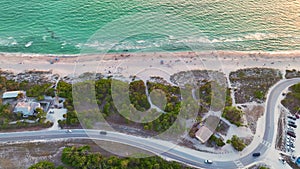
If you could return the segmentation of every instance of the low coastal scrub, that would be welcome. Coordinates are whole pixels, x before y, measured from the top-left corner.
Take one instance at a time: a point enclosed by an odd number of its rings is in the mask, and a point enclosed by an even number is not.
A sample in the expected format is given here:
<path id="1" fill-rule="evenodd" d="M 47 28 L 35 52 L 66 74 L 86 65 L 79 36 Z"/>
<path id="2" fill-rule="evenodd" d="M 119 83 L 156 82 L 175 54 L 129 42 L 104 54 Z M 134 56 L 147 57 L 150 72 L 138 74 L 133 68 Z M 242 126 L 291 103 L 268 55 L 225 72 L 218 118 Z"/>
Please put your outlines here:
<path id="1" fill-rule="evenodd" d="M 297 84 L 292 86 L 289 89 L 290 92 L 286 94 L 286 98 L 281 101 L 282 105 L 289 109 L 292 114 L 294 114 L 298 112 L 299 112 L 300 108 L 300 83 Z"/>
<path id="2" fill-rule="evenodd" d="M 240 126 L 242 126 L 243 120 L 242 121 L 243 114 L 244 114 L 242 110 L 240 110 L 235 107 L 231 106 L 227 106 L 226 108 L 225 106 L 222 116 L 223 117 L 233 124 L 234 124 L 239 127 Z"/>
<path id="3" fill-rule="evenodd" d="M 249 68 L 245 69 L 241 69 L 230 73 L 229 77 L 232 87 L 234 88 L 235 94 L 236 103 L 256 102 L 261 102 L 265 101 L 266 94 L 270 87 L 276 83 L 281 79 L 282 79 L 282 76 L 280 71 L 276 69 L 266 68 Z"/>
<path id="4" fill-rule="evenodd" d="M 217 145 L 219 147 L 223 147 L 225 144 L 221 138 L 217 138 L 215 135 L 213 135 L 209 138 L 208 143 Z"/>
<path id="5" fill-rule="evenodd" d="M 120 158 L 115 156 L 105 157 L 98 153 L 92 153 L 89 146 L 84 146 L 80 147 L 68 147 L 64 148 L 62 153 L 61 160 L 63 162 L 64 166 L 55 167 L 54 163 L 47 161 L 43 161 L 33 165 L 28 169 L 64 169 L 68 168 L 79 169 L 87 168 L 91 169 L 114 168 L 126 168 L 130 169 L 149 168 L 156 169 L 163 168 L 182 169 L 186 169 L 191 168 L 182 165 L 176 162 L 170 162 L 166 161 L 159 157 L 155 156 L 156 157 L 138 158 Z"/>

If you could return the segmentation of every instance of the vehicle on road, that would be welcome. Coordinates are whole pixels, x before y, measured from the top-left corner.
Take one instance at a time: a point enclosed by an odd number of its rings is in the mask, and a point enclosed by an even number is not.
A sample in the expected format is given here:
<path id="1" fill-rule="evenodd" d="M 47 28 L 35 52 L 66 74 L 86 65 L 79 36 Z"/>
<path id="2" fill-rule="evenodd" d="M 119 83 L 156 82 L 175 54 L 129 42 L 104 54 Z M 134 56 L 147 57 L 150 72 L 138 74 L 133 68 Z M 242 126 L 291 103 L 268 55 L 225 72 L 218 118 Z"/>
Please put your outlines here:
<path id="1" fill-rule="evenodd" d="M 72 130 L 66 130 L 66 133 L 72 133 Z"/>
<path id="2" fill-rule="evenodd" d="M 210 160 L 204 160 L 204 163 L 207 164 L 211 164 L 214 163 Z"/>
<path id="3" fill-rule="evenodd" d="M 259 157 L 261 155 L 260 152 L 256 152 L 258 153 L 253 153 L 252 156 L 255 157 Z"/>
<path id="4" fill-rule="evenodd" d="M 105 135 L 108 133 L 105 131 L 100 131 L 100 134 Z"/>

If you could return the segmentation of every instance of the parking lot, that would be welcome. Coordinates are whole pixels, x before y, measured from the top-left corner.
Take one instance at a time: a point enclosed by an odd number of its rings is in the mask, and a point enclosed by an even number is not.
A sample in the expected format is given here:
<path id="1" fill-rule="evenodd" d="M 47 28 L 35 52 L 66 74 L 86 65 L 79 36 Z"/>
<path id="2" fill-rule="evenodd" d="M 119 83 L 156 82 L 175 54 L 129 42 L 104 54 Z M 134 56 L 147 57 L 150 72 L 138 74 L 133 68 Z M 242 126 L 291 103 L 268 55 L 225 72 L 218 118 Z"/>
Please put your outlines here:
<path id="1" fill-rule="evenodd" d="M 293 115 L 289 114 L 286 116 L 285 123 L 285 146 L 286 152 L 290 153 L 292 155 L 299 156 L 300 154 L 300 146 L 297 147 L 295 146 L 300 144 L 300 142 L 299 135 L 296 134 L 300 132 L 300 130 L 298 126 L 300 125 L 299 115 Z"/>

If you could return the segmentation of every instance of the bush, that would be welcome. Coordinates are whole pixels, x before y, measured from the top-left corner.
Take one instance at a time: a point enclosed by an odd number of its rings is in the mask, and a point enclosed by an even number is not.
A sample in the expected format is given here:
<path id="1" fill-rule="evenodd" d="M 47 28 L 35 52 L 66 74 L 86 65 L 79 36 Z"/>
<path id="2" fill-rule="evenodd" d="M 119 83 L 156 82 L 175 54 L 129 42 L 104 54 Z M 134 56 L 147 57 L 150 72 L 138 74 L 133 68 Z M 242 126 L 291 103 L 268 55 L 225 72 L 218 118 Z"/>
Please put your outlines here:
<path id="1" fill-rule="evenodd" d="M 243 121 L 242 120 L 243 112 L 235 107 L 230 106 L 226 106 L 224 110 L 222 116 L 223 117 L 229 121 L 233 124 L 234 124 L 239 127 L 240 126 L 241 126 Z"/>
<path id="2" fill-rule="evenodd" d="M 238 137 L 235 135 L 234 134 L 231 140 L 231 143 L 234 148 L 238 151 L 242 151 L 246 146 L 242 140 Z"/>
<path id="3" fill-rule="evenodd" d="M 217 138 L 216 136 L 212 135 L 209 140 L 215 143 L 217 143 L 215 144 L 219 147 L 223 147 L 225 144 L 221 138 Z"/>

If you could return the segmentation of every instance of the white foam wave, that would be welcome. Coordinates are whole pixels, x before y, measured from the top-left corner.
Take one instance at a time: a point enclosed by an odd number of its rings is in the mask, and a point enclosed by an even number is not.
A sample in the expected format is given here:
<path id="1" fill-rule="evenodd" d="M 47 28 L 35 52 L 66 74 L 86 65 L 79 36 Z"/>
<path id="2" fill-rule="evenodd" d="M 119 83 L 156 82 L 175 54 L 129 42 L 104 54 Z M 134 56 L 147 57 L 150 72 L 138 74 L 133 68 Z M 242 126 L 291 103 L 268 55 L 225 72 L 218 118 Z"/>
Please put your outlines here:
<path id="1" fill-rule="evenodd" d="M 7 37 L 9 38 L 0 38 L 0 46 L 13 46 L 18 44 L 16 40 L 12 37 Z"/>
<path id="2" fill-rule="evenodd" d="M 139 40 L 135 42 L 139 43 L 145 43 L 145 41 L 143 40 Z"/>
<path id="3" fill-rule="evenodd" d="M 267 33 L 262 33 L 256 32 L 258 33 L 250 33 L 245 35 L 241 35 L 237 37 L 231 38 L 224 38 L 214 39 L 211 41 L 212 43 L 229 42 L 239 42 L 252 40 L 256 40 L 258 41 L 271 39 L 284 38 L 292 38 L 293 36 L 289 34 L 283 34 Z"/>

